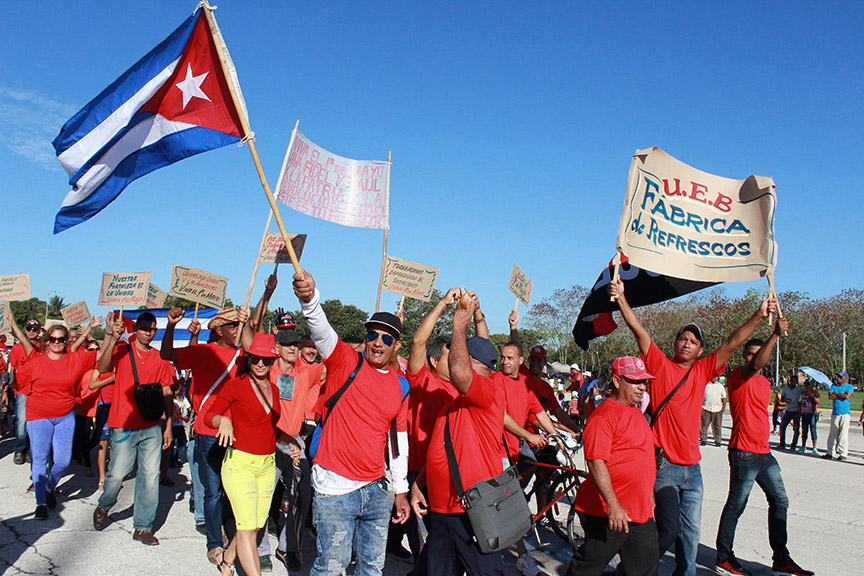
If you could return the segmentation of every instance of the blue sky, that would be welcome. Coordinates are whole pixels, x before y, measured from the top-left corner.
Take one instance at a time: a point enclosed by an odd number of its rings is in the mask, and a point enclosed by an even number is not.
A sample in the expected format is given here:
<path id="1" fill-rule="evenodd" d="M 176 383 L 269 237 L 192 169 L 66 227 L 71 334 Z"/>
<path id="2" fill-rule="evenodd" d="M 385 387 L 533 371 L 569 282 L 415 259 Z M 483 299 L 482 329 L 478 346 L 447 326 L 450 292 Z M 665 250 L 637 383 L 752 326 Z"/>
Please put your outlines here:
<path id="1" fill-rule="evenodd" d="M 295 120 L 308 138 L 335 153 L 353 158 L 385 160 L 392 149 L 390 255 L 442 268 L 438 288 L 462 285 L 478 292 L 494 331 L 503 331 L 515 299 L 506 287 L 515 261 L 534 282 L 533 303 L 570 284 L 591 285 L 612 255 L 631 156 L 636 149 L 657 146 L 700 170 L 737 179 L 753 174 L 772 176 L 777 186 L 778 290 L 801 290 L 819 298 L 864 285 L 862 266 L 843 267 L 860 243 L 864 141 L 862 51 L 863 2 L 591 3 L 561 2 L 243 2 L 223 0 L 215 13 L 237 68 L 265 171 L 274 188 Z M 227 147 L 182 161 L 133 182 L 114 203 L 90 221 L 53 237 L 53 219 L 69 187 L 50 145 L 64 121 L 176 28 L 195 9 L 195 2 L 99 2 L 0 3 L 0 194 L 4 217 L 1 274 L 31 272 L 34 295 L 44 299 L 54 289 L 70 303 L 86 299 L 94 311 L 102 272 L 153 271 L 153 283 L 166 288 L 173 263 L 192 266 L 229 277 L 229 297 L 243 302 L 268 208 L 247 148 Z M 383 231 L 338 226 L 282 207 L 288 231 L 309 234 L 302 262 L 316 278 L 324 298 L 338 298 L 372 312 L 380 268 Z M 285 270 L 273 304 L 296 307 Z M 392 309 L 400 297 L 384 292 L 381 308 Z M 726 285 L 735 294 L 764 281 Z M 259 297 L 268 268 L 261 268 L 253 297 Z"/>

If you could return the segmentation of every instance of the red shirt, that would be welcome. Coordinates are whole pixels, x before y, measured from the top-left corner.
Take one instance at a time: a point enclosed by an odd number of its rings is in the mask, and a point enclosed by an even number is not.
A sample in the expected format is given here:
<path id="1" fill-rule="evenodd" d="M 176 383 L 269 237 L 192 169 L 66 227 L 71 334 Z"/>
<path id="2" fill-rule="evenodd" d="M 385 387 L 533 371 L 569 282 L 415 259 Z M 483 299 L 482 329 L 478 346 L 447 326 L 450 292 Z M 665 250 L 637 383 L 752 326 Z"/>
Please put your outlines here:
<path id="1" fill-rule="evenodd" d="M 210 394 L 206 406 L 202 407 L 202 403 L 215 382 L 221 377 L 237 352 L 236 348 L 222 346 L 215 342 L 207 344 L 200 344 L 174 349 L 177 355 L 176 368 L 180 370 L 191 369 L 193 376 L 193 386 L 190 394 L 193 408 L 197 414 L 201 414 L 208 411 L 219 389 L 229 380 L 236 377 L 243 355 L 242 349 L 234 365 L 227 376 L 223 379 L 219 387 Z M 216 436 L 216 430 L 209 426 L 209 422 L 197 417 L 193 426 L 194 433 L 210 436 Z"/>
<path id="2" fill-rule="evenodd" d="M 282 373 L 276 361 L 270 369 L 269 377 L 271 388 L 280 398 L 280 418 L 278 424 L 279 428 L 289 435 L 296 436 L 300 433 L 304 419 L 308 400 L 315 385 L 320 385 L 320 370 L 311 369 L 297 362 L 289 374 Z"/>
<path id="3" fill-rule="evenodd" d="M 64 354 L 60 359 L 52 359 L 47 354 L 31 357 L 22 367 L 17 376 L 29 389 L 26 414 L 27 421 L 61 417 L 72 411 L 79 396 L 80 380 L 83 374 L 91 368 L 96 360 L 97 352 L 93 351 L 80 354 Z"/>
<path id="4" fill-rule="evenodd" d="M 302 357 L 298 357 L 296 365 L 305 371 L 308 370 L 310 375 L 308 377 L 312 382 L 311 387 L 307 395 L 306 406 L 304 417 L 307 420 L 315 420 L 317 412 L 315 408 L 323 384 L 322 377 L 325 367 L 323 363 L 314 362 L 310 363 L 305 361 Z"/>
<path id="5" fill-rule="evenodd" d="M 716 365 L 716 351 L 709 356 L 696 360 L 686 382 L 681 386 L 663 410 L 653 427 L 655 446 L 662 447 L 669 461 L 681 465 L 691 465 L 700 462 L 699 438 L 702 408 L 706 386 L 714 378 L 725 371 L 725 364 L 718 369 Z M 650 392 L 652 405 L 655 409 L 677 385 L 687 373 L 688 369 L 670 360 L 652 341 L 648 353 L 643 358 L 648 372 L 656 377 L 650 381 Z"/>
<path id="6" fill-rule="evenodd" d="M 97 402 L 99 399 L 99 389 L 95 389 L 91 390 L 89 386 L 92 375 L 97 369 L 91 368 L 84 373 L 79 382 L 79 405 L 76 414 L 88 417 L 95 417 L 96 413 Z"/>
<path id="7" fill-rule="evenodd" d="M 205 415 L 197 419 L 206 419 L 207 425 L 213 428 L 213 416 L 226 414 L 230 409 L 230 419 L 233 426 L 235 439 L 232 446 L 236 449 L 250 454 L 265 455 L 275 453 L 276 433 L 280 415 L 280 402 L 274 402 L 271 410 L 267 410 L 259 399 L 248 376 L 244 376 L 230 380 L 220 387 L 218 393 L 214 393 L 215 398 Z M 271 388 L 275 400 L 277 389 Z"/>
<path id="8" fill-rule="evenodd" d="M 656 476 L 656 466 L 653 440 L 650 427 L 638 406 L 629 407 L 614 399 L 608 399 L 601 404 L 587 421 L 583 434 L 585 460 L 602 460 L 607 467 L 615 495 L 633 523 L 644 523 L 653 517 L 652 495 Z M 603 517 L 608 516 L 606 504 L 589 474 L 589 479 L 580 484 L 573 507 L 588 514 Z"/>
<path id="9" fill-rule="evenodd" d="M 492 377 L 493 382 L 504 390 L 506 412 L 523 428 L 527 426 L 532 417 L 544 411 L 534 392 L 529 392 L 525 374 L 519 374 L 517 379 L 512 378 L 500 372 L 496 372 Z M 513 463 L 518 458 L 520 438 L 506 431 L 507 448 Z"/>
<path id="10" fill-rule="evenodd" d="M 120 343 L 114 347 L 112 362 L 115 373 L 114 393 L 112 399 L 107 424 L 110 428 L 141 429 L 153 426 L 156 422 L 144 420 L 141 416 L 134 398 L 135 381 L 129 357 L 130 344 Z M 140 384 L 160 382 L 163 388 L 172 386 L 174 380 L 174 369 L 169 362 L 161 359 L 159 350 L 152 347 L 149 351 L 141 350 L 131 343 L 134 350 L 138 375 Z"/>
<path id="11" fill-rule="evenodd" d="M 424 365 L 416 374 L 408 373 L 408 378 L 411 388 L 408 399 L 408 426 L 409 442 L 408 469 L 417 472 L 421 471 L 426 462 L 426 455 L 434 426 L 441 409 L 460 394 L 451 383 L 436 376 L 429 370 L 428 365 Z"/>
<path id="12" fill-rule="evenodd" d="M 391 422 L 395 417 L 398 431 L 407 431 L 407 402 L 403 402 L 402 391 L 396 372 L 390 369 L 383 373 L 364 360 L 356 377 L 329 414 L 319 442 L 319 447 L 314 463 L 349 480 L 371 482 L 385 476 L 385 451 Z M 334 351 L 325 360 L 327 379 L 323 388 L 322 399 L 328 398 L 342 387 L 357 365 L 358 353 L 349 345 L 339 340 Z"/>
<path id="13" fill-rule="evenodd" d="M 427 454 L 427 481 L 430 511 L 441 513 L 464 513 L 464 509 L 459 500 L 452 478 L 444 444 L 445 424 L 449 413 L 450 432 L 454 451 L 463 485 L 463 490 L 479 482 L 499 475 L 509 466 L 503 444 L 504 392 L 499 383 L 475 373 L 468 393 L 459 395 L 441 411 L 436 420 Z"/>
<path id="14" fill-rule="evenodd" d="M 23 346 L 20 342 L 13 345 L 9 354 L 9 363 L 16 372 L 29 360 L 39 355 L 37 347 L 33 347 L 30 354 L 26 356 Z M 28 394 L 29 392 L 24 382 L 16 376 L 14 394 Z"/>
<path id="15" fill-rule="evenodd" d="M 529 369 L 523 364 L 520 368 L 520 373 L 525 375 L 528 388 L 537 398 L 545 411 L 552 413 L 557 408 L 561 407 L 559 403 L 555 392 L 548 382 L 531 374 Z M 540 429 L 532 423 L 529 423 L 528 431 L 535 433 L 539 433 Z"/>
<path id="16" fill-rule="evenodd" d="M 761 374 L 756 374 L 746 381 L 742 380 L 742 370 L 740 366 L 729 374 L 727 379 L 729 396 L 730 413 L 732 417 L 732 431 L 729 442 L 729 447 L 758 454 L 765 454 L 770 453 L 769 439 L 771 429 L 769 407 L 771 399 L 771 388 L 770 381 Z"/>

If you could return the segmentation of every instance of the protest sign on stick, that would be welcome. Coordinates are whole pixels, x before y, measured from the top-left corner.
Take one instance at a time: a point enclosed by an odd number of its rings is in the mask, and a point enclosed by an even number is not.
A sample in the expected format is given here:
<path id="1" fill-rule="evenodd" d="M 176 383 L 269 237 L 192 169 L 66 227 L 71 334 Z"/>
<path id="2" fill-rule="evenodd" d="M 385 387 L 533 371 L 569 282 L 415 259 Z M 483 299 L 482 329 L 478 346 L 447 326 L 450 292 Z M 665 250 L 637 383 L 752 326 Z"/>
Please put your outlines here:
<path id="1" fill-rule="evenodd" d="M 382 288 L 392 292 L 416 299 L 426 301 L 430 300 L 439 272 L 439 268 L 427 266 L 387 255 L 385 259 L 384 271 L 381 284 Z"/>
<path id="2" fill-rule="evenodd" d="M 31 290 L 30 277 L 29 273 L 23 274 L 0 276 L 0 301 L 16 301 L 29 300 L 31 297 Z"/>
<path id="3" fill-rule="evenodd" d="M 260 249 L 258 258 L 261 263 L 280 263 L 284 264 L 291 263 L 290 256 L 281 234 L 275 233 L 267 233 Z M 298 260 L 301 258 L 307 235 L 305 234 L 288 234 L 295 253 Z"/>
<path id="4" fill-rule="evenodd" d="M 8 303 L 4 301 L 0 301 L 0 334 L 4 334 L 12 332 L 12 314 Z"/>
<path id="5" fill-rule="evenodd" d="M 151 272 L 139 272 L 137 273 L 103 273 L 102 281 L 98 305 L 113 307 L 118 305 L 121 309 L 121 317 L 123 307 L 141 306 L 146 304 L 147 295 Z"/>
<path id="6" fill-rule="evenodd" d="M 774 181 L 769 177 L 751 176 L 743 180 L 734 180 L 700 171 L 672 157 L 658 147 L 636 151 L 631 163 L 626 194 L 618 230 L 617 249 L 628 257 L 631 264 L 654 273 L 700 282 L 749 281 L 773 272 L 777 262 L 777 246 L 774 235 L 774 218 L 776 199 Z"/>
<path id="7" fill-rule="evenodd" d="M 527 308 L 530 304 L 530 297 L 533 286 L 533 284 L 515 262 L 509 283 L 509 288 L 517 298 L 517 307 L 520 300 Z"/>
<path id="8" fill-rule="evenodd" d="M 149 285 L 145 307 L 149 309 L 158 309 L 163 307 L 168 294 L 151 282 Z"/>
<path id="9" fill-rule="evenodd" d="M 80 326 L 89 321 L 91 317 L 86 301 L 82 301 L 65 307 L 60 310 L 60 312 L 62 317 L 65 322 L 67 327 L 71 327 Z"/>
<path id="10" fill-rule="evenodd" d="M 213 308 L 221 308 L 224 304 L 226 297 L 228 279 L 205 271 L 189 267 L 174 265 L 172 271 L 171 281 L 169 289 L 169 295 L 180 297 Z"/>

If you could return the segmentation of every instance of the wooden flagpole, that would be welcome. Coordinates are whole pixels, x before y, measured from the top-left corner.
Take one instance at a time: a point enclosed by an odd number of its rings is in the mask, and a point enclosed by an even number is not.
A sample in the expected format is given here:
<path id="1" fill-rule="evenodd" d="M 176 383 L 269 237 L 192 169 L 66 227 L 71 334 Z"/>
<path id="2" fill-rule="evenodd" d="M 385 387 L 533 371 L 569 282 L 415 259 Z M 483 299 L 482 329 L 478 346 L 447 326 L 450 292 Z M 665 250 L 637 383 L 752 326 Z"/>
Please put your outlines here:
<path id="1" fill-rule="evenodd" d="M 195 308 L 194 313 L 193 320 L 197 321 L 197 319 L 199 308 L 199 304 L 197 301 L 195 304 Z"/>
<path id="2" fill-rule="evenodd" d="M 390 172 L 392 155 L 392 151 L 388 151 L 388 178 L 387 182 L 388 187 L 387 200 L 387 226 L 384 232 L 382 258 L 382 265 L 379 279 L 379 283 L 377 293 L 375 310 L 377 313 L 380 309 L 380 301 L 383 284 L 384 273 L 386 264 L 387 250 L 387 244 L 389 228 L 389 192 Z"/>
<path id="3" fill-rule="evenodd" d="M 265 243 L 266 237 L 272 221 L 273 212 L 271 209 L 262 235 L 262 239 L 259 248 L 258 255 L 256 255 L 256 260 L 247 293 L 245 302 L 245 306 L 249 306 L 252 292 L 254 287 L 255 280 L 257 276 L 257 273 L 260 262 L 259 257 Z"/>
<path id="4" fill-rule="evenodd" d="M 401 315 L 404 311 L 405 295 L 403 295 L 399 303 L 398 311 Z"/>
<path id="5" fill-rule="evenodd" d="M 616 254 L 614 258 L 614 268 L 612 282 L 617 282 L 620 277 L 619 270 L 620 272 L 620 257 L 621 253 L 616 250 Z M 615 296 L 610 296 L 610 302 L 615 302 L 616 300 Z"/>

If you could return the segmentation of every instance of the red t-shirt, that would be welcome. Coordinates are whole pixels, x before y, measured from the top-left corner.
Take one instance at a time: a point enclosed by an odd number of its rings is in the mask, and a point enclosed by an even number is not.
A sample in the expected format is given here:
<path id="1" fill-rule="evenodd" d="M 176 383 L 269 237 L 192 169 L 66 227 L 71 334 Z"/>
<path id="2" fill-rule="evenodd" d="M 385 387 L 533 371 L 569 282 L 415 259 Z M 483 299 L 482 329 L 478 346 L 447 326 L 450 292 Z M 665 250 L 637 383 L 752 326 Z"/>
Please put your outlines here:
<path id="1" fill-rule="evenodd" d="M 84 373 L 79 382 L 79 397 L 80 403 L 77 412 L 80 415 L 88 417 L 95 417 L 97 404 L 99 397 L 100 389 L 90 389 L 89 385 L 92 375 L 97 369 L 91 368 Z"/>
<path id="2" fill-rule="evenodd" d="M 444 444 L 446 419 L 449 413 L 450 433 L 464 490 L 479 482 L 499 475 L 509 466 L 503 444 L 504 392 L 499 383 L 475 373 L 468 393 L 459 395 L 441 411 L 436 420 L 428 450 L 426 467 L 430 511 L 438 513 L 464 513 L 464 508 L 460 502 L 452 478 Z"/>
<path id="3" fill-rule="evenodd" d="M 115 345 L 112 361 L 115 374 L 114 392 L 109 413 L 107 424 L 110 428 L 139 429 L 147 428 L 154 425 L 155 421 L 147 421 L 142 418 L 134 398 L 135 381 L 129 357 L 130 346 L 125 343 Z M 172 386 L 174 380 L 174 369 L 170 362 L 161 359 L 159 350 L 152 347 L 149 351 L 141 350 L 132 344 L 136 361 L 137 370 L 140 384 L 155 383 L 161 383 L 163 388 Z"/>
<path id="4" fill-rule="evenodd" d="M 732 417 L 732 430 L 728 447 L 758 454 L 765 454 L 770 453 L 769 441 L 771 428 L 769 407 L 771 400 L 771 385 L 769 380 L 761 374 L 756 374 L 746 381 L 742 380 L 742 370 L 740 366 L 730 373 L 727 380 L 729 397 L 730 413 Z"/>
<path id="5" fill-rule="evenodd" d="M 558 401 L 557 396 L 551 385 L 544 380 L 536 377 L 531 373 L 527 366 L 523 364 L 520 368 L 520 373 L 525 375 L 529 390 L 536 396 L 544 410 L 551 413 L 557 408 L 561 407 Z M 530 422 L 527 430 L 533 433 L 540 433 L 540 428 Z"/>
<path id="6" fill-rule="evenodd" d="M 587 421 L 583 434 L 585 460 L 601 460 L 606 464 L 614 492 L 633 523 L 644 523 L 653 517 L 652 495 L 655 481 L 656 469 L 653 438 L 650 427 L 638 406 L 632 407 L 626 406 L 614 399 L 608 399 L 601 404 Z M 608 517 L 606 503 L 590 476 L 580 484 L 574 504 L 576 509 L 595 516 Z"/>
<path id="7" fill-rule="evenodd" d="M 304 419 L 309 397 L 315 385 L 320 385 L 320 370 L 314 370 L 297 362 L 290 374 L 283 374 L 279 368 L 277 360 L 270 369 L 269 377 L 271 388 L 280 398 L 280 418 L 278 424 L 279 428 L 289 435 L 295 436 L 300 433 Z"/>
<path id="8" fill-rule="evenodd" d="M 26 355 L 20 342 L 13 345 L 9 354 L 9 364 L 17 373 L 27 361 L 39 355 L 36 345 L 33 347 L 30 354 Z M 16 374 L 14 392 L 16 395 L 21 394 L 29 394 L 27 386 Z"/>
<path id="9" fill-rule="evenodd" d="M 206 412 L 213 401 L 219 389 L 214 390 L 207 401 L 207 406 L 202 407 L 201 404 L 214 384 L 223 374 L 237 351 L 236 348 L 222 346 L 215 342 L 207 344 L 200 344 L 174 349 L 177 355 L 176 368 L 180 370 L 191 369 L 193 376 L 193 386 L 190 394 L 193 408 L 198 414 Z M 216 436 L 216 430 L 209 426 L 209 419 L 206 423 L 204 419 L 196 418 L 193 427 L 194 433 L 210 436 Z M 242 349 L 234 365 L 222 382 L 220 388 L 229 380 L 236 376 L 243 357 Z"/>
<path id="10" fill-rule="evenodd" d="M 525 375 L 520 373 L 516 380 L 500 372 L 496 372 L 492 377 L 493 382 L 504 390 L 506 412 L 523 428 L 528 426 L 529 421 L 543 410 L 542 406 L 534 393 L 529 391 Z M 515 462 L 518 457 L 520 438 L 506 431 L 507 448 L 511 459 Z"/>
<path id="11" fill-rule="evenodd" d="M 27 421 L 61 417 L 72 411 L 79 395 L 80 379 L 85 372 L 92 368 L 98 352 L 93 351 L 80 354 L 64 354 L 60 359 L 52 359 L 47 354 L 30 357 L 18 372 L 16 377 L 21 379 L 29 389 L 26 414 Z"/>
<path id="12" fill-rule="evenodd" d="M 309 370 L 309 378 L 312 383 L 311 387 L 307 395 L 306 406 L 304 416 L 304 420 L 315 420 L 317 412 L 315 407 L 319 397 L 323 382 L 321 378 L 325 368 L 323 363 L 314 362 L 310 363 L 305 361 L 302 357 L 298 357 L 296 365 L 304 371 Z"/>
<path id="13" fill-rule="evenodd" d="M 702 407 L 706 385 L 725 370 L 725 364 L 718 369 L 716 365 L 716 350 L 713 354 L 695 361 L 687 380 L 677 391 L 654 424 L 655 445 L 663 448 L 665 455 L 670 462 L 681 465 L 693 465 L 701 460 L 699 441 Z M 658 406 L 687 374 L 688 369 L 670 360 L 652 341 L 648 353 L 643 358 L 648 372 L 656 377 L 650 381 L 650 392 L 653 409 Z"/>
<path id="14" fill-rule="evenodd" d="M 97 404 L 111 404 L 114 397 L 114 381 L 112 383 L 97 389 L 98 395 Z M 98 380 L 104 380 L 110 378 L 113 374 L 113 372 L 108 372 L 99 375 Z"/>
<path id="15" fill-rule="evenodd" d="M 436 376 L 429 370 L 428 365 L 424 365 L 416 374 L 408 373 L 408 378 L 411 388 L 408 399 L 408 424 L 409 442 L 408 469 L 417 472 L 421 471 L 426 462 L 426 455 L 434 426 L 441 409 L 460 394 L 451 383 Z"/>
<path id="16" fill-rule="evenodd" d="M 215 398 L 206 413 L 201 415 L 198 419 L 206 419 L 208 427 L 213 428 L 213 416 L 224 414 L 230 410 L 230 419 L 233 426 L 235 439 L 232 446 L 238 450 L 251 454 L 264 455 L 275 453 L 276 433 L 280 415 L 280 402 L 274 402 L 271 410 L 267 411 L 259 399 L 248 376 L 232 379 L 219 387 L 218 393 L 214 393 Z M 277 389 L 271 388 L 275 401 Z"/>
<path id="17" fill-rule="evenodd" d="M 407 402 L 403 402 L 401 386 L 396 373 L 390 368 L 384 374 L 364 360 L 356 377 L 329 414 L 320 439 L 318 451 L 314 463 L 349 480 L 371 482 L 385 476 L 385 451 L 391 422 L 395 417 L 398 431 L 407 431 Z M 349 345 L 340 340 L 331 354 L 325 360 L 328 375 L 321 397 L 325 400 L 340 389 L 357 365 L 358 353 Z"/>

